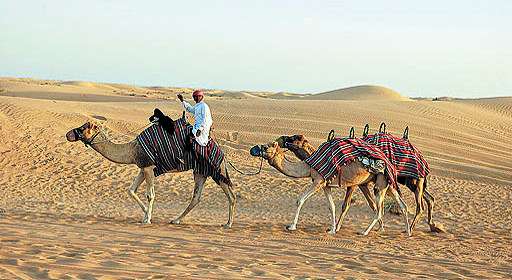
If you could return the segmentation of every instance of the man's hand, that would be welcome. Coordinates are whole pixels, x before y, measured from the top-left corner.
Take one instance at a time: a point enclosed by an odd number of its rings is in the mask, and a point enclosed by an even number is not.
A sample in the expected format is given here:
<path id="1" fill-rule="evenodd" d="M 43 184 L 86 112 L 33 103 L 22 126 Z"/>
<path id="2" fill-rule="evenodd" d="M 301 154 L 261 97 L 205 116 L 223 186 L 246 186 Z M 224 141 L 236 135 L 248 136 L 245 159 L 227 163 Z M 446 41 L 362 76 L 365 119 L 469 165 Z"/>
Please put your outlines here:
<path id="1" fill-rule="evenodd" d="M 177 95 L 177 96 L 180 101 L 183 102 L 183 100 L 184 100 L 182 95 L 180 94 Z"/>
<path id="2" fill-rule="evenodd" d="M 201 130 L 197 130 L 196 133 L 196 137 L 199 137 L 201 134 Z"/>

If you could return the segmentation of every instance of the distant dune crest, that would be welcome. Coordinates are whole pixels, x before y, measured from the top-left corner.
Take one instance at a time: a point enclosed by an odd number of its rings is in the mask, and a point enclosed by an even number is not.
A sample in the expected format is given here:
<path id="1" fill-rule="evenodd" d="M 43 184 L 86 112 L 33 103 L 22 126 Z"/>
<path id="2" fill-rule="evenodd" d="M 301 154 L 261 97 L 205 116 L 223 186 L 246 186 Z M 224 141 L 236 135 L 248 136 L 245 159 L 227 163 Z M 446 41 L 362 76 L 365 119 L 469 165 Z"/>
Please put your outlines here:
<path id="1" fill-rule="evenodd" d="M 410 101 L 411 99 L 402 95 L 395 91 L 386 87 L 369 85 L 358 86 L 345 88 L 306 96 L 305 95 L 304 99 L 318 100 L 358 100 L 362 101 L 365 100 L 370 101 L 375 100 L 382 101 L 386 100 L 393 101 Z"/>

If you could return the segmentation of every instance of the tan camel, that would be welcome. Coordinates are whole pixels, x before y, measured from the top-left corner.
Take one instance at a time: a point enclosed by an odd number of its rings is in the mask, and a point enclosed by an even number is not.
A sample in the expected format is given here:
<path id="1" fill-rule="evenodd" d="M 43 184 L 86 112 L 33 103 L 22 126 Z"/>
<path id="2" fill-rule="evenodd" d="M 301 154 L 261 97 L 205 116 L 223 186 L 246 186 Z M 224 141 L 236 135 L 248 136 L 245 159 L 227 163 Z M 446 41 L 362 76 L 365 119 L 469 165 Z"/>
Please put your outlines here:
<path id="1" fill-rule="evenodd" d="M 319 190 L 323 189 L 325 195 L 329 202 L 331 217 L 331 225 L 328 231 L 331 235 L 336 233 L 336 223 L 335 206 L 332 197 L 331 186 L 328 186 L 326 181 L 318 172 L 303 161 L 297 162 L 292 162 L 285 159 L 284 151 L 276 141 L 270 144 L 254 146 L 251 150 L 251 155 L 256 156 L 260 156 L 267 160 L 269 164 L 285 175 L 294 178 L 312 178 L 312 183 L 309 189 L 302 193 L 297 202 L 297 208 L 294 221 L 285 228 L 292 231 L 296 229 L 301 209 L 306 200 Z M 382 219 L 384 196 L 388 188 L 388 183 L 385 175 L 371 173 L 358 161 L 353 161 L 352 163 L 345 165 L 338 171 L 337 178 L 340 186 L 344 186 L 348 188 L 347 190 L 353 190 L 355 186 L 362 186 L 366 187 L 370 183 L 374 183 L 377 210 L 373 220 L 367 228 L 362 234 L 367 235 L 372 229 L 378 221 Z M 410 235 L 407 213 L 407 206 L 395 188 L 391 187 L 390 189 L 401 208 L 405 221 L 407 234 Z"/>
<path id="2" fill-rule="evenodd" d="M 426 188 L 426 178 L 421 178 L 417 179 L 412 177 L 404 176 L 398 176 L 397 181 L 402 184 L 406 185 L 415 195 L 416 205 L 416 212 L 410 227 L 410 231 L 412 232 L 423 211 L 423 206 L 421 202 L 421 198 L 424 197 L 427 204 L 427 222 L 430 228 L 431 232 L 435 232 L 440 233 L 445 231 L 443 227 L 436 225 L 433 221 L 433 209 L 435 201 L 434 197 L 430 194 Z M 302 135 L 295 135 L 291 136 L 282 136 L 277 139 L 281 147 L 286 147 L 295 154 L 298 159 L 303 160 L 311 155 L 317 149 Z M 338 226 L 340 226 L 344 216 L 343 210 L 338 221 Z"/>
<path id="3" fill-rule="evenodd" d="M 85 124 L 77 128 L 70 130 L 66 135 L 67 140 L 71 142 L 81 141 L 92 148 L 110 161 L 121 164 L 134 164 L 141 169 L 129 189 L 129 194 L 138 204 L 141 208 L 144 214 L 142 223 L 151 224 L 152 213 L 154 204 L 155 194 L 154 180 L 155 176 L 153 170 L 155 167 L 136 139 L 124 144 L 116 144 L 111 142 L 103 132 L 98 124 L 90 122 L 86 122 Z M 170 222 L 174 224 L 180 224 L 182 219 L 199 203 L 204 186 L 207 177 L 200 174 L 194 174 L 194 179 L 195 185 L 192 199 L 188 206 L 179 217 Z M 227 224 L 222 225 L 226 228 L 231 228 L 235 209 L 236 199 L 231 186 L 221 181 L 220 186 L 224 192 L 229 202 L 229 212 Z M 143 181 L 146 181 L 146 195 L 148 202 L 147 208 L 136 193 Z M 180 172 L 176 170 L 170 172 Z"/>

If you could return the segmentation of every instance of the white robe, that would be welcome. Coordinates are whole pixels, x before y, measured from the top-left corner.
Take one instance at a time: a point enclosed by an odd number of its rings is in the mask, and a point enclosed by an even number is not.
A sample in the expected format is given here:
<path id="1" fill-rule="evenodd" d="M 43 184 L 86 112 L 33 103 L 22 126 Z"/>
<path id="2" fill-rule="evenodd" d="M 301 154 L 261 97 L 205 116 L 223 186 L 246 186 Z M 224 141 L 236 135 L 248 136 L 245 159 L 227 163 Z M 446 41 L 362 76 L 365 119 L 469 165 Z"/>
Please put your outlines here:
<path id="1" fill-rule="evenodd" d="M 210 129 L 213 123 L 210 110 L 208 105 L 203 101 L 198 103 L 193 106 L 184 100 L 182 103 L 185 110 L 194 115 L 195 122 L 193 126 L 193 130 L 192 131 L 195 137 L 198 130 L 202 132 L 198 138 L 196 135 L 195 139 L 198 144 L 202 146 L 207 146 L 209 139 L 209 135 Z"/>

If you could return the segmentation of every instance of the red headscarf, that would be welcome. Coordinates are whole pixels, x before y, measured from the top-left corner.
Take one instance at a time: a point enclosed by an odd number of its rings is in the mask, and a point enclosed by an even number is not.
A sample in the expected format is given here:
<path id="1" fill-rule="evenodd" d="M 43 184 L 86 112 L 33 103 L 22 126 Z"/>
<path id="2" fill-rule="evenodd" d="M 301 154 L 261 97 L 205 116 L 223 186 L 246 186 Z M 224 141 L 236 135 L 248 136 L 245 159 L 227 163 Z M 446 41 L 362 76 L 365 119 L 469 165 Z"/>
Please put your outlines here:
<path id="1" fill-rule="evenodd" d="M 204 97 L 204 93 L 200 90 L 195 90 L 192 95 L 194 97 Z"/>

